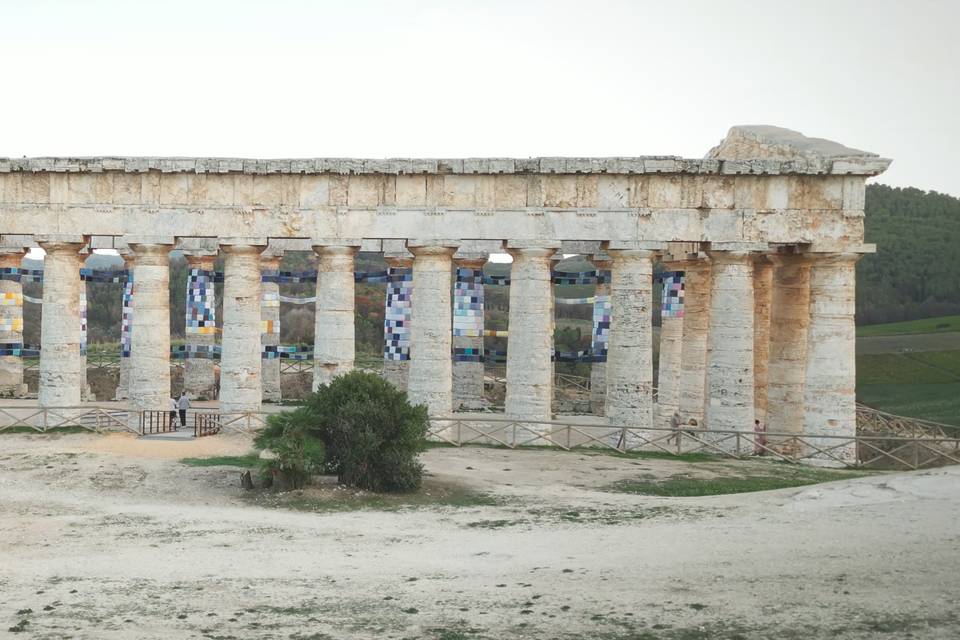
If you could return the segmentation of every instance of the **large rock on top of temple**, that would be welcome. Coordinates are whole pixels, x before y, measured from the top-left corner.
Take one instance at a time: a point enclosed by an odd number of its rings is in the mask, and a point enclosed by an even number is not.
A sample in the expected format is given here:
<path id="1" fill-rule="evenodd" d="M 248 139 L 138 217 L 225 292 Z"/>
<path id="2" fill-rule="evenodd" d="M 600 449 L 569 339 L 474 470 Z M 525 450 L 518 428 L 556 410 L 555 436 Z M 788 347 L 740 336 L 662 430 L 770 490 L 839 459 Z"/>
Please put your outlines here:
<path id="1" fill-rule="evenodd" d="M 726 137 L 720 144 L 709 151 L 705 158 L 727 160 L 747 160 L 764 159 L 788 161 L 793 160 L 802 160 L 812 164 L 842 158 L 875 158 L 879 161 L 889 164 L 889 160 L 879 158 L 878 154 L 855 149 L 827 139 L 808 137 L 799 132 L 790 129 L 768 125 L 739 125 L 731 128 Z"/>

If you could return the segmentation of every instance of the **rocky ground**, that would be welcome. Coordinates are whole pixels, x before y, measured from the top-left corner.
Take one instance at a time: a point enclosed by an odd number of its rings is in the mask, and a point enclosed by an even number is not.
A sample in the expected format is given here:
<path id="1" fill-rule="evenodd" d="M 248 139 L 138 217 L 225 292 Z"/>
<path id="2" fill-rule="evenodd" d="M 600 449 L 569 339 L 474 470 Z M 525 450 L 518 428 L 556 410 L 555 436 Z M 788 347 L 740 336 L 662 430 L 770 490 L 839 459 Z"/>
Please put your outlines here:
<path id="1" fill-rule="evenodd" d="M 770 463 L 692 462 L 545 451 L 513 451 L 477 448 L 429 450 L 423 457 L 429 474 L 424 497 L 389 502 L 323 487 L 287 496 L 245 493 L 239 488 L 237 467 L 187 467 L 180 457 L 246 453 L 248 441 L 224 435 L 188 443 L 142 441 L 127 435 L 2 435 L 0 448 L 0 636 L 46 638 L 608 638 L 954 638 L 960 635 L 960 621 L 954 605 L 960 596 L 960 469 L 877 475 L 791 489 L 710 497 L 665 498 L 610 492 L 616 481 L 676 477 L 705 478 L 763 473 Z"/>

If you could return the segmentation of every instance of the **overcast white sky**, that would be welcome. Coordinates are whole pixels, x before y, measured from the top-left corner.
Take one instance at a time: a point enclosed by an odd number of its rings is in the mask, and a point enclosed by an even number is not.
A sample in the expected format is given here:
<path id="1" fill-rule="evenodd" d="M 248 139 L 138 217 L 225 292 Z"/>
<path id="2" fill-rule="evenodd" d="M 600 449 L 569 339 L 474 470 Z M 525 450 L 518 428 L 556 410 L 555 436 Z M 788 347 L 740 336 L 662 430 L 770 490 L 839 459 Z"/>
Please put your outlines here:
<path id="1" fill-rule="evenodd" d="M 0 0 L 0 124 L 0 156 L 75 155 L 160 155 L 278 157 L 343 156 L 592 156 L 666 154 L 700 157 L 734 124 L 777 124 L 894 158 L 894 165 L 878 181 L 960 194 L 960 175 L 953 155 L 960 146 L 960 36 L 960 2 L 747 1 L 629 2 L 586 0 L 579 2 L 300 1 L 290 0 L 160 1 Z"/>

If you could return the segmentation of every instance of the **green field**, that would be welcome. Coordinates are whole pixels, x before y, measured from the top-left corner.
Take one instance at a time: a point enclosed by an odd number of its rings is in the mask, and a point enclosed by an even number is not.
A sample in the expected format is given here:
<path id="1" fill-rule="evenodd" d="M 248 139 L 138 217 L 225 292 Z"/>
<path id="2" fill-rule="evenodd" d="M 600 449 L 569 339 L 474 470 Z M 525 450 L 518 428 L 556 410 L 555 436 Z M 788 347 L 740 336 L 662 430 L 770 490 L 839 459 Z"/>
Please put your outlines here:
<path id="1" fill-rule="evenodd" d="M 935 333 L 944 332 L 960 332 L 960 315 L 952 315 L 911 321 L 861 326 L 857 328 L 857 337 L 901 335 Z"/>
<path id="2" fill-rule="evenodd" d="M 944 351 L 861 355 L 857 357 L 857 399 L 863 404 L 895 414 L 931 420 L 948 424 L 960 425 L 960 351 Z"/>

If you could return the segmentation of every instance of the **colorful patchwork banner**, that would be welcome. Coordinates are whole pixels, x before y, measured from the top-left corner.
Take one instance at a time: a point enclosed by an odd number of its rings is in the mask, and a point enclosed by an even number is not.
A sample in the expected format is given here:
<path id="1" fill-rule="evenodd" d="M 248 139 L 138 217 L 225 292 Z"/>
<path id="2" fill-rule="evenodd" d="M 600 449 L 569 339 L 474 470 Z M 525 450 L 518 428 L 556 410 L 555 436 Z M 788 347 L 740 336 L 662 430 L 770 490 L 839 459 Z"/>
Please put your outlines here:
<path id="1" fill-rule="evenodd" d="M 178 359 L 189 359 L 193 358 L 212 359 L 218 359 L 221 354 L 221 345 L 179 345 L 171 347 L 171 357 Z"/>
<path id="2" fill-rule="evenodd" d="M 270 270 L 263 270 L 261 276 L 261 282 L 268 283 L 286 284 L 311 282 L 315 283 L 317 280 L 317 271 L 313 270 L 311 271 L 297 272 Z"/>
<path id="3" fill-rule="evenodd" d="M 470 337 L 482 337 L 484 333 L 484 278 L 482 270 L 460 267 L 456 268 L 456 279 L 454 291 L 453 312 L 453 336 Z"/>
<path id="4" fill-rule="evenodd" d="M 482 334 L 486 337 L 509 337 L 509 332 L 506 330 L 484 330 Z"/>
<path id="5" fill-rule="evenodd" d="M 262 350 L 261 355 L 262 359 L 275 359 L 277 358 L 299 360 L 308 360 L 313 358 L 313 346 L 291 345 L 265 345 Z"/>
<path id="6" fill-rule="evenodd" d="M 605 362 L 607 357 L 607 352 L 612 309 L 612 305 L 609 296 L 595 296 L 593 311 L 592 352 L 592 362 Z"/>
<path id="7" fill-rule="evenodd" d="M 570 305 L 579 304 L 594 304 L 596 300 L 595 295 L 590 297 L 578 298 L 555 298 L 555 303 L 558 304 Z"/>
<path id="8" fill-rule="evenodd" d="M 458 348 L 460 347 L 454 349 L 454 362 L 484 362 L 484 355 L 482 349 L 474 348 Z"/>
<path id="9" fill-rule="evenodd" d="M 23 328 L 23 320 L 21 316 L 16 318 L 6 318 L 0 319 L 0 331 L 17 332 L 22 332 Z"/>
<path id="10" fill-rule="evenodd" d="M 355 283 L 388 283 L 390 277 L 389 270 L 385 271 L 373 272 L 355 272 L 354 277 Z"/>
<path id="11" fill-rule="evenodd" d="M 4 292 L 0 298 L 0 306 L 22 306 L 23 302 L 23 298 L 22 294 L 13 292 Z"/>
<path id="12" fill-rule="evenodd" d="M 11 356 L 22 357 L 23 351 L 23 342 L 14 342 L 12 343 L 0 343 L 0 356 Z"/>
<path id="13" fill-rule="evenodd" d="M 133 282 L 133 272 L 130 271 L 126 282 L 123 289 L 122 302 L 121 341 L 121 357 L 124 358 L 130 357 L 131 349 L 132 300 Z"/>
<path id="14" fill-rule="evenodd" d="M 661 275 L 660 279 L 662 283 L 662 295 L 661 318 L 680 318 L 684 317 L 684 290 L 685 272 L 681 271 L 675 271 L 673 272 L 665 272 Z"/>
<path id="15" fill-rule="evenodd" d="M 604 271 L 565 272 L 555 270 L 552 274 L 552 280 L 554 284 L 579 285 L 608 283 L 610 280 L 610 271 Z"/>
<path id="16" fill-rule="evenodd" d="M 261 295 L 261 307 L 273 308 L 280 306 L 280 297 L 278 293 L 274 292 L 263 292 Z"/>
<path id="17" fill-rule="evenodd" d="M 125 283 L 128 277 L 128 272 L 125 270 L 96 270 L 89 268 L 80 268 L 80 277 L 81 281 L 90 282 L 117 283 Z"/>
<path id="18" fill-rule="evenodd" d="M 412 281 L 412 269 L 404 267 L 392 267 L 387 270 L 387 279 L 384 327 L 385 342 L 384 347 L 384 360 L 405 361 L 410 359 L 410 332 Z"/>
<path id="19" fill-rule="evenodd" d="M 187 285 L 186 311 L 185 318 L 186 323 L 185 330 L 186 334 L 212 334 L 217 332 L 214 301 L 214 272 L 197 268 L 189 270 Z"/>
<path id="20" fill-rule="evenodd" d="M 80 337 L 80 355 L 87 355 L 87 303 L 86 284 L 81 282 L 79 294 Z"/>
<path id="21" fill-rule="evenodd" d="M 277 320 L 261 320 L 261 333 L 270 334 L 275 334 L 279 335 L 280 331 L 280 322 Z"/>

